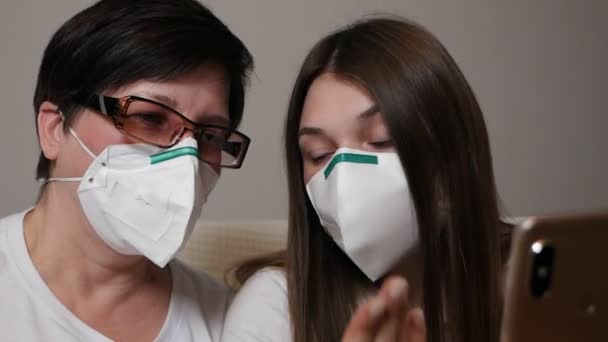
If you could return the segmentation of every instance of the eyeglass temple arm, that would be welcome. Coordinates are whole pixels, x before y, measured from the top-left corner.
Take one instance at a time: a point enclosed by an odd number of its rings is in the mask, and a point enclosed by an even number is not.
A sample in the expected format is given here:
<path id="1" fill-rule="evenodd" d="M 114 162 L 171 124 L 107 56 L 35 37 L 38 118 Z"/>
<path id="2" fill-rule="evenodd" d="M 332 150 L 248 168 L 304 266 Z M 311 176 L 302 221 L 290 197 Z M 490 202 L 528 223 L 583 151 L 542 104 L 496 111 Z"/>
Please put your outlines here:
<path id="1" fill-rule="evenodd" d="M 87 98 L 81 98 L 79 102 L 84 105 L 91 108 L 96 110 L 104 114 L 112 117 L 119 113 L 121 108 L 120 99 L 101 95 L 96 95 L 92 96 L 88 96 Z"/>

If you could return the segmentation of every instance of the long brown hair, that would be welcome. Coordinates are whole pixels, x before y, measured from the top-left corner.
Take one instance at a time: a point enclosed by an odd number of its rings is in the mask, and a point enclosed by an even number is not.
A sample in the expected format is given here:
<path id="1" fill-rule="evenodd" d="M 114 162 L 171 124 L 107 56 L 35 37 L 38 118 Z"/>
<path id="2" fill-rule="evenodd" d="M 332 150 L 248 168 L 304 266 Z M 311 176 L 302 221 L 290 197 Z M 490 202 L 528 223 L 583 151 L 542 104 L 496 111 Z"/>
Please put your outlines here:
<path id="1" fill-rule="evenodd" d="M 301 153 L 298 146 L 298 133 L 303 105 L 311 83 L 324 72 L 332 72 L 365 88 L 376 102 L 386 122 L 408 179 L 419 225 L 424 313 L 430 342 L 498 341 L 501 313 L 500 272 L 504 254 L 500 247 L 499 210 L 488 137 L 482 113 L 474 94 L 455 62 L 443 46 L 431 33 L 411 22 L 394 18 L 374 18 L 361 21 L 331 34 L 316 44 L 305 59 L 298 76 L 291 96 L 285 128 L 285 152 L 287 163 L 290 209 L 286 268 L 290 311 L 294 340 L 300 342 L 339 340 L 362 294 L 376 286 L 358 269 L 325 232 L 306 194 Z"/>

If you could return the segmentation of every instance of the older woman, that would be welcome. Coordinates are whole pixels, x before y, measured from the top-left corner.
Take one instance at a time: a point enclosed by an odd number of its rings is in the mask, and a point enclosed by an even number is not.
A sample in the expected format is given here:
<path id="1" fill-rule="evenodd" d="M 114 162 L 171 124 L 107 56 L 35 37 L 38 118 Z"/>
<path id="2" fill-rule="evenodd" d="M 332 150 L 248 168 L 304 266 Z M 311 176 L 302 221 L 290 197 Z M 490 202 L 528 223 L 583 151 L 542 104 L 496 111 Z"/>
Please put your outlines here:
<path id="1" fill-rule="evenodd" d="M 252 64 L 252 58 L 244 45 L 207 9 L 194 0 L 146 1 L 102 0 L 69 19 L 53 36 L 45 51 L 39 73 L 34 100 L 41 153 L 37 174 L 45 183 L 36 207 L 0 220 L 0 291 L 2 295 L 0 341 L 217 341 L 222 328 L 229 291 L 205 275 L 197 274 L 172 258 L 186 241 L 205 201 L 223 167 L 239 168 L 246 154 L 249 138 L 235 130 L 242 116 L 245 83 Z"/>

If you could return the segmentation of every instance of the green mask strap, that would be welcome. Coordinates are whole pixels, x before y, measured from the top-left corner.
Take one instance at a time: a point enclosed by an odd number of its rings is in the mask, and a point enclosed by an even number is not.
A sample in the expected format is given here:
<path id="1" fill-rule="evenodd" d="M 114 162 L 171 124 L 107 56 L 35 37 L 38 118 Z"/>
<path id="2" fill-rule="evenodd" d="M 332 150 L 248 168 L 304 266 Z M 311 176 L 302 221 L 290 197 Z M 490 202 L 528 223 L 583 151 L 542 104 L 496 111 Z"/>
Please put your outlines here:
<path id="1" fill-rule="evenodd" d="M 150 156 L 150 162 L 152 165 L 173 159 L 183 156 L 188 155 L 198 157 L 199 153 L 198 149 L 193 147 L 184 147 L 173 150 L 166 151 L 156 154 Z"/>
<path id="2" fill-rule="evenodd" d="M 338 163 L 344 162 L 364 164 L 371 164 L 378 165 L 378 157 L 373 155 L 368 155 L 352 153 L 341 153 L 334 156 L 324 171 L 325 180 L 327 179 Z"/>

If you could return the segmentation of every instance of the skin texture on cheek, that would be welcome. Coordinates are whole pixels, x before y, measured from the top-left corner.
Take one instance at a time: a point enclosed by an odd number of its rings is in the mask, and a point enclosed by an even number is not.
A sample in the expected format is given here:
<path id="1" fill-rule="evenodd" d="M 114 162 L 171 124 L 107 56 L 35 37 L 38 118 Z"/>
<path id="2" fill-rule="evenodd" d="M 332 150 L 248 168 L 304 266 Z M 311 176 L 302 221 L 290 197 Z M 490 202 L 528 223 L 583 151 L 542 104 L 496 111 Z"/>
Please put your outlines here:
<path id="1" fill-rule="evenodd" d="M 118 144 L 131 143 L 131 139 L 127 137 L 119 131 L 109 119 L 85 109 L 74 121 L 70 128 L 93 154 L 97 155 L 107 147 L 112 144 Z M 81 177 L 86 171 L 93 159 L 79 143 L 69 130 L 64 130 L 62 136 L 60 149 L 54 164 L 51 174 L 54 177 Z"/>

